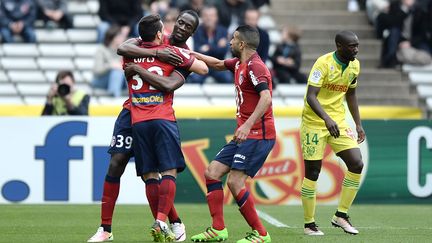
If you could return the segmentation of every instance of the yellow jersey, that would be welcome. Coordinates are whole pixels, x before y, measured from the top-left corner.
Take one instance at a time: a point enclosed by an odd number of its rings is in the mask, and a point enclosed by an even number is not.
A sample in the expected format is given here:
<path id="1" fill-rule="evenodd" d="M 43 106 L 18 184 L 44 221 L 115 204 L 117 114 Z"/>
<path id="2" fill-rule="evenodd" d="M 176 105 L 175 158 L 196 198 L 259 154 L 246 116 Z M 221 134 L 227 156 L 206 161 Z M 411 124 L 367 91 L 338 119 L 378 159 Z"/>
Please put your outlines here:
<path id="1" fill-rule="evenodd" d="M 338 125 L 345 121 L 345 108 L 343 103 L 344 101 L 345 95 L 349 88 L 356 88 L 358 82 L 357 78 L 360 72 L 360 64 L 358 60 L 351 61 L 348 65 L 341 62 L 337 57 L 335 52 L 331 52 L 319 57 L 312 68 L 308 80 L 308 86 L 321 87 L 317 97 L 318 101 L 323 109 Z M 318 129 L 326 129 L 325 123 L 312 109 L 307 102 L 305 94 L 304 101 L 304 106 L 302 114 L 302 121 L 306 126 Z"/>

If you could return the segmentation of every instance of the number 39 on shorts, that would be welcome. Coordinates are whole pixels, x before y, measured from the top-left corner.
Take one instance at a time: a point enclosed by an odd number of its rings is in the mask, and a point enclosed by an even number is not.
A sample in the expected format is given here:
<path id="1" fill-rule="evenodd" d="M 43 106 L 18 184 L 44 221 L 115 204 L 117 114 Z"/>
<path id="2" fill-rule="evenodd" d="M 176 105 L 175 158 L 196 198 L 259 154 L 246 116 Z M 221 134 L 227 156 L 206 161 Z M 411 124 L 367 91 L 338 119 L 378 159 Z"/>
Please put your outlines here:
<path id="1" fill-rule="evenodd" d="M 111 143 L 111 147 L 122 148 L 130 149 L 132 145 L 133 138 L 130 136 L 116 135 L 118 136 L 113 136 L 112 139 Z"/>

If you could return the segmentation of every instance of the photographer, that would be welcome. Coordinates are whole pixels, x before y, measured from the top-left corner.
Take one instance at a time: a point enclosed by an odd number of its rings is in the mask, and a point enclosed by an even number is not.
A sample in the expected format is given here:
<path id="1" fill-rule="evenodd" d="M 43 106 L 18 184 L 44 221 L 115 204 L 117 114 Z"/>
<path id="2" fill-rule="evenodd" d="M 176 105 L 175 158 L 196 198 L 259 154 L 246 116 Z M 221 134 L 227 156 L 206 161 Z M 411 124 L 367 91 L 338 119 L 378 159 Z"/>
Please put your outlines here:
<path id="1" fill-rule="evenodd" d="M 48 93 L 47 97 L 47 101 L 43 110 L 42 115 L 88 115 L 88 108 L 90 99 L 89 95 L 84 92 L 80 90 L 76 90 L 74 85 L 75 81 L 73 75 L 71 71 L 60 71 L 57 75 L 55 83 L 51 87 Z"/>

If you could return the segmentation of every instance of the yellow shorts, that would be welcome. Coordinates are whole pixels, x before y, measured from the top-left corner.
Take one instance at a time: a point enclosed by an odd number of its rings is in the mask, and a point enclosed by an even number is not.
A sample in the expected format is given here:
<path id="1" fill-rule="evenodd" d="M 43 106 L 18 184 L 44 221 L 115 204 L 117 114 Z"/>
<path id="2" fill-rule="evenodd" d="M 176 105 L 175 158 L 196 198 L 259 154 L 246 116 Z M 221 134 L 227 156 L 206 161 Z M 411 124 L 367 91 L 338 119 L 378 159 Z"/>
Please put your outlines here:
<path id="1" fill-rule="evenodd" d="M 303 156 L 304 160 L 323 160 L 324 152 L 326 144 L 330 145 L 332 149 L 336 154 L 341 151 L 345 150 L 359 147 L 354 133 L 350 127 L 346 124 L 338 124 L 340 132 L 340 136 L 337 138 L 332 137 L 327 129 L 315 129 L 305 126 L 302 122 L 300 132 Z"/>

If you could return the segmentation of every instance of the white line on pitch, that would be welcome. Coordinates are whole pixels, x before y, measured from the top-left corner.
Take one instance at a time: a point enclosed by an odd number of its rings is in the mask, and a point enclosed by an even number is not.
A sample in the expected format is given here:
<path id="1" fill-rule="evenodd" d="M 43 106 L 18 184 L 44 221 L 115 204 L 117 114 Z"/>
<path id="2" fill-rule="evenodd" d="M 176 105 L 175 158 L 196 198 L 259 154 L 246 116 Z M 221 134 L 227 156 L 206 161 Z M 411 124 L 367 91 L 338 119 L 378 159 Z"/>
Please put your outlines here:
<path id="1" fill-rule="evenodd" d="M 277 227 L 282 227 L 289 228 L 291 227 L 281 222 L 275 218 L 264 212 L 259 210 L 257 210 L 258 216 L 262 219 L 273 225 Z"/>

